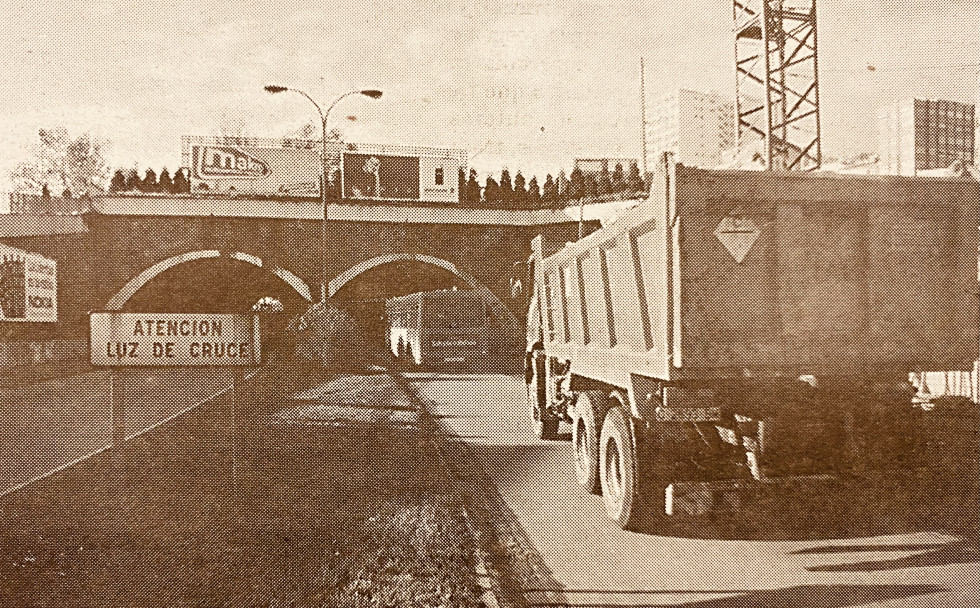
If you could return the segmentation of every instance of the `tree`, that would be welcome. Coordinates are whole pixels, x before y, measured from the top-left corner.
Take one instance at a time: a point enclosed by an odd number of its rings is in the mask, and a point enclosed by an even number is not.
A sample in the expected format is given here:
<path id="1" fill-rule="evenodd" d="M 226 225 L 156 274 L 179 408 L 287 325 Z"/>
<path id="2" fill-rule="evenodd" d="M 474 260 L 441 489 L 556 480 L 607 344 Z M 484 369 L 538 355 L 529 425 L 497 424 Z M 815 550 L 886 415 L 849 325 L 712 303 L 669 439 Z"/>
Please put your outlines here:
<path id="1" fill-rule="evenodd" d="M 626 188 L 631 192 L 639 193 L 645 191 L 645 185 L 642 177 L 641 177 L 637 162 L 632 162 L 626 179 Z"/>
<path id="2" fill-rule="evenodd" d="M 551 206 L 558 202 L 558 188 L 551 174 L 547 174 L 545 182 L 542 188 L 542 202 L 547 206 Z"/>
<path id="3" fill-rule="evenodd" d="M 146 193 L 150 193 L 158 191 L 158 185 L 156 173 L 154 172 L 152 168 L 148 168 L 142 181 L 141 186 L 138 186 L 138 189 Z"/>
<path id="4" fill-rule="evenodd" d="M 458 201 L 461 205 L 465 204 L 467 200 L 466 183 L 466 175 L 463 167 L 460 167 L 458 171 L 458 184 L 457 189 Z"/>
<path id="5" fill-rule="evenodd" d="M 132 168 L 128 173 L 126 177 L 125 190 L 128 191 L 135 191 L 140 189 L 141 185 L 141 181 L 135 168 Z"/>
<path id="6" fill-rule="evenodd" d="M 611 194 L 613 190 L 612 186 L 610 173 L 606 164 L 604 163 L 603 167 L 597 179 L 597 191 L 600 196 L 605 196 Z"/>
<path id="7" fill-rule="evenodd" d="M 617 163 L 611 177 L 611 183 L 612 191 L 618 193 L 623 191 L 626 189 L 626 185 L 624 175 L 622 163 Z"/>
<path id="8" fill-rule="evenodd" d="M 126 177 L 121 169 L 115 172 L 109 186 L 109 192 L 120 192 L 126 190 Z"/>
<path id="9" fill-rule="evenodd" d="M 501 172 L 500 185 L 500 200 L 504 207 L 509 208 L 514 207 L 514 191 L 513 186 L 509 172 L 505 167 Z"/>
<path id="10" fill-rule="evenodd" d="M 158 179 L 158 188 L 160 192 L 169 193 L 174 193 L 174 183 L 167 168 L 164 167 Z"/>
<path id="11" fill-rule="evenodd" d="M 570 175 L 569 183 L 568 196 L 569 200 L 576 200 L 584 197 L 586 188 L 584 177 L 582 172 L 577 166 Z"/>
<path id="12" fill-rule="evenodd" d="M 536 177 L 532 176 L 531 180 L 528 182 L 527 191 L 527 198 L 530 208 L 541 208 L 542 197 Z"/>
<path id="13" fill-rule="evenodd" d="M 183 168 L 181 168 L 176 174 L 174 178 L 173 189 L 174 193 L 190 193 L 190 184 Z"/>
<path id="14" fill-rule="evenodd" d="M 67 130 L 61 127 L 52 129 L 39 129 L 38 140 L 32 144 L 29 159 L 19 164 L 10 176 L 14 189 L 19 192 L 37 193 L 46 185 L 60 191 L 66 189 L 76 193 L 84 193 L 94 189 L 103 190 L 109 184 L 111 173 L 104 156 L 106 144 L 87 133 L 74 137 L 70 136 Z"/>
<path id="15" fill-rule="evenodd" d="M 526 182 L 524 177 L 519 170 L 515 176 L 513 190 L 514 188 L 514 194 L 513 198 L 514 206 L 518 208 L 525 208 L 527 205 L 527 195 Z"/>
<path id="16" fill-rule="evenodd" d="M 501 203 L 500 188 L 496 181 L 490 176 L 488 176 L 486 182 L 483 195 L 485 203 L 488 207 L 493 207 L 500 206 Z"/>
<path id="17" fill-rule="evenodd" d="M 467 195 L 466 200 L 468 205 L 472 207 L 478 207 L 481 203 L 481 189 L 477 180 L 477 173 L 475 169 L 470 169 L 466 187 L 466 191 Z"/>
<path id="18" fill-rule="evenodd" d="M 589 173 L 584 180 L 584 197 L 588 199 L 595 199 L 598 195 L 598 182 L 594 173 Z"/>
<path id="19" fill-rule="evenodd" d="M 564 202 L 571 199 L 570 193 L 571 184 L 564 172 L 564 170 L 560 170 L 556 183 L 557 195 L 557 202 Z"/>

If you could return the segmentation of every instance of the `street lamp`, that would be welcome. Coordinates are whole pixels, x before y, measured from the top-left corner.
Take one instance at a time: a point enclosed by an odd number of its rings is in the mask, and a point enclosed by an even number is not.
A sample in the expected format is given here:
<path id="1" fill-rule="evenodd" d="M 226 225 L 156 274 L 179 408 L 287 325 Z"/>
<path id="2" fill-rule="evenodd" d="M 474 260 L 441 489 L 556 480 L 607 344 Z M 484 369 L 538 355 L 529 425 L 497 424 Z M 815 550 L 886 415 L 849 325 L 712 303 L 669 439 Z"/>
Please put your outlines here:
<path id="1" fill-rule="evenodd" d="M 326 187 L 328 179 L 327 146 L 327 123 L 331 111 L 338 102 L 346 97 L 354 95 L 361 95 L 374 99 L 378 99 L 383 96 L 383 91 L 370 89 L 366 90 L 354 90 L 343 94 L 336 98 L 324 112 L 319 104 L 305 92 L 301 90 L 278 85 L 267 85 L 263 88 L 269 93 L 274 94 L 289 91 L 300 94 L 312 103 L 318 112 L 321 123 L 321 158 L 322 174 L 320 187 L 323 219 L 322 224 L 322 266 L 321 301 L 325 303 L 327 297 L 328 275 L 327 250 L 328 242 L 327 234 L 328 212 L 328 205 Z"/>

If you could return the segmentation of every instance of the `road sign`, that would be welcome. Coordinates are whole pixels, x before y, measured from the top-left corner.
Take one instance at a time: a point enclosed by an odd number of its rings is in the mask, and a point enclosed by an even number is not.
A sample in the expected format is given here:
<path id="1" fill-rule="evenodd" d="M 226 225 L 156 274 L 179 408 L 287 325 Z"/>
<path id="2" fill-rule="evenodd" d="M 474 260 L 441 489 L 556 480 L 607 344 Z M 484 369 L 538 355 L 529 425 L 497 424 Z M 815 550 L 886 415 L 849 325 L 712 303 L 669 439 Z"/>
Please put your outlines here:
<path id="1" fill-rule="evenodd" d="M 97 312 L 90 314 L 91 364 L 98 366 L 120 367 L 139 366 L 251 366 L 261 363 L 261 348 L 258 316 L 237 314 L 147 313 Z"/>
<path id="2" fill-rule="evenodd" d="M 757 225 L 752 219 L 740 214 L 736 211 L 722 219 L 713 233 L 732 256 L 740 265 L 756 241 L 761 231 Z"/>

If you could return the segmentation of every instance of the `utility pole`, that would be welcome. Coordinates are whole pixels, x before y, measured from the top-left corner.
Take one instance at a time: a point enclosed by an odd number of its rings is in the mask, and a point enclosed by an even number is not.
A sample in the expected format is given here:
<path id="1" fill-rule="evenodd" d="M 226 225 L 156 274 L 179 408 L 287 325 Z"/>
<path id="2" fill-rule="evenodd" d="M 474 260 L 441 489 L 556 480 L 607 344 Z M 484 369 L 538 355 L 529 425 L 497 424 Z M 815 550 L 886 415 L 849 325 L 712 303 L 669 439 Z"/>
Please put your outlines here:
<path id="1" fill-rule="evenodd" d="M 642 175 L 646 177 L 647 167 L 647 125 L 645 115 L 646 106 L 645 99 L 645 78 L 644 59 L 641 55 L 640 60 L 640 93 L 641 115 L 641 131 L 642 153 Z"/>

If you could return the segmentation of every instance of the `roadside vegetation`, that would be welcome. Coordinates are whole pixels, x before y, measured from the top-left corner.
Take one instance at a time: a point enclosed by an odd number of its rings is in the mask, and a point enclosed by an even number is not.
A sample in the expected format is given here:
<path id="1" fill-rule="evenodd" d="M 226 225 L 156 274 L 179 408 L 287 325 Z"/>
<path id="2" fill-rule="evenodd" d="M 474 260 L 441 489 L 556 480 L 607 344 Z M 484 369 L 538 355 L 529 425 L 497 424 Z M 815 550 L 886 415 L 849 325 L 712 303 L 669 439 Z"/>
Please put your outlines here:
<path id="1" fill-rule="evenodd" d="M 103 453 L 0 500 L 0 606 L 348 606 L 463 607 L 480 605 L 473 570 L 473 542 L 465 522 L 460 498 L 438 460 L 413 407 L 390 383 L 390 376 L 378 374 L 362 382 L 324 375 L 318 364 L 304 363 L 261 374 L 249 382 L 233 416 L 228 394 L 130 442 L 117 453 Z M 308 394 L 302 401 L 287 397 L 293 393 Z"/>

